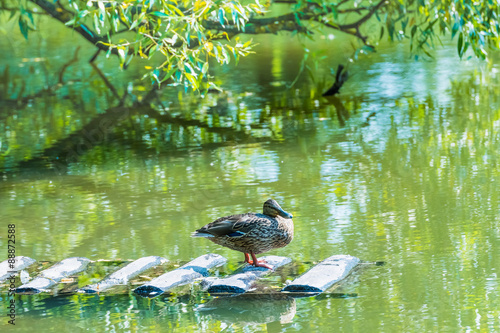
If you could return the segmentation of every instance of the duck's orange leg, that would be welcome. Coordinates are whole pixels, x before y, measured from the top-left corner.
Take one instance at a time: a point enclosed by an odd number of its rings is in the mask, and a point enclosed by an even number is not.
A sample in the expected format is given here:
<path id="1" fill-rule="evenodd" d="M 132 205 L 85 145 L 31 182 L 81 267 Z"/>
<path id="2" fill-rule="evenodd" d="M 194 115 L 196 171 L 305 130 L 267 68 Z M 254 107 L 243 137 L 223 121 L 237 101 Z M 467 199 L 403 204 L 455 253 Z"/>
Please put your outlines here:
<path id="1" fill-rule="evenodd" d="M 251 254 L 253 261 L 252 263 L 249 262 L 249 264 L 252 264 L 256 267 L 263 267 L 269 269 L 273 269 L 272 267 L 264 263 L 264 261 L 258 261 L 254 253 L 252 251 Z M 245 254 L 246 257 L 249 254 Z"/>
<path id="2" fill-rule="evenodd" d="M 255 264 L 254 263 L 254 262 L 250 260 L 250 255 L 248 253 L 244 253 L 245 257 L 245 262 L 251 265 Z"/>

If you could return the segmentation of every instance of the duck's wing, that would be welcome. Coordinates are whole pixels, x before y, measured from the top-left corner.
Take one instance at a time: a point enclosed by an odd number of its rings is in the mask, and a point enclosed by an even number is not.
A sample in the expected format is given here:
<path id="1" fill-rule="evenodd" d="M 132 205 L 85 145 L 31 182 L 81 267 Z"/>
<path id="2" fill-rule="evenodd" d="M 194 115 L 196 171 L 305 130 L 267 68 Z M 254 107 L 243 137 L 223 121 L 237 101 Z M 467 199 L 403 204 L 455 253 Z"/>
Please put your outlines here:
<path id="1" fill-rule="evenodd" d="M 236 237 L 244 235 L 255 227 L 255 217 L 252 217 L 251 214 L 239 214 L 220 218 L 213 222 L 208 224 L 201 228 L 195 231 L 196 233 L 207 234 L 217 237 L 223 236 Z"/>

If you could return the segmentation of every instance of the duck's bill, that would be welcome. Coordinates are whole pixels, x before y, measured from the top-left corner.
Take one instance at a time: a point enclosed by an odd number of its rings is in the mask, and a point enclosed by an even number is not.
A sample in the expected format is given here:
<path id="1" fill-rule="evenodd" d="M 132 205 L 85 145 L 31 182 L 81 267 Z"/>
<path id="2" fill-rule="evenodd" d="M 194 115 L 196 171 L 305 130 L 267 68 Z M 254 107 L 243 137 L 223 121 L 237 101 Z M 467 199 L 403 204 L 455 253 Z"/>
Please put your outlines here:
<path id="1" fill-rule="evenodd" d="M 279 215 L 285 218 L 291 219 L 292 217 L 293 219 L 293 215 L 281 209 L 279 211 Z"/>

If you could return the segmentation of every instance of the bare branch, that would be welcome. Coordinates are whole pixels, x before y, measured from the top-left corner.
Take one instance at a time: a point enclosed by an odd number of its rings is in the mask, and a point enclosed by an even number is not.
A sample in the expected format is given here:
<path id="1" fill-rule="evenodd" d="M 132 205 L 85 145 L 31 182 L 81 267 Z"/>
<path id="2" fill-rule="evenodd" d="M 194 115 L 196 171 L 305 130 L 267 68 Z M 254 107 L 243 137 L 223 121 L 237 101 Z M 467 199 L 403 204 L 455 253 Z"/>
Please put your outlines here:
<path id="1" fill-rule="evenodd" d="M 342 30 L 355 29 L 359 28 L 362 24 L 369 20 L 375 13 L 378 10 L 386 4 L 387 4 L 387 0 L 381 0 L 381 1 L 371 8 L 369 12 L 367 14 L 357 21 L 350 24 L 345 25 L 341 25 L 339 26 Z"/>

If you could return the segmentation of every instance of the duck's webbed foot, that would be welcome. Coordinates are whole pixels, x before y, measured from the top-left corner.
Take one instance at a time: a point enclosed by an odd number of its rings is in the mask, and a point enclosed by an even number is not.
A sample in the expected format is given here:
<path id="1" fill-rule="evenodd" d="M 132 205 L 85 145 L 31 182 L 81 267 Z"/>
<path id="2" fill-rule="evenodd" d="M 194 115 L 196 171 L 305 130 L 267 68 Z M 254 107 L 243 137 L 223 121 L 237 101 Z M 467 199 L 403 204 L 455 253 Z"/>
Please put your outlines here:
<path id="1" fill-rule="evenodd" d="M 249 259 L 250 259 L 248 254 L 246 252 L 245 254 L 246 262 L 256 267 L 261 267 L 266 268 L 271 270 L 274 268 L 268 265 L 264 263 L 266 262 L 262 260 L 260 261 L 258 261 L 254 253 L 253 252 L 249 253 L 251 254 L 253 260 L 251 262 Z M 247 260 L 248 258 L 248 261 Z"/>
<path id="2" fill-rule="evenodd" d="M 265 265 L 265 261 L 257 261 L 257 264 L 254 264 L 255 267 L 261 267 L 272 270 L 274 268 L 270 266 L 266 264 Z"/>

